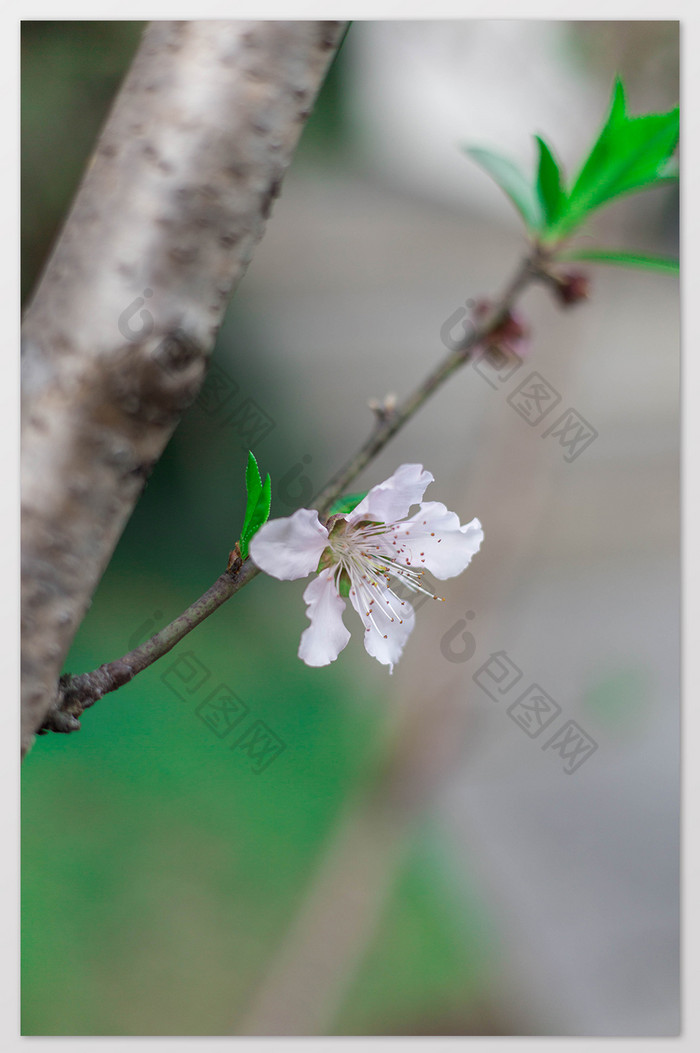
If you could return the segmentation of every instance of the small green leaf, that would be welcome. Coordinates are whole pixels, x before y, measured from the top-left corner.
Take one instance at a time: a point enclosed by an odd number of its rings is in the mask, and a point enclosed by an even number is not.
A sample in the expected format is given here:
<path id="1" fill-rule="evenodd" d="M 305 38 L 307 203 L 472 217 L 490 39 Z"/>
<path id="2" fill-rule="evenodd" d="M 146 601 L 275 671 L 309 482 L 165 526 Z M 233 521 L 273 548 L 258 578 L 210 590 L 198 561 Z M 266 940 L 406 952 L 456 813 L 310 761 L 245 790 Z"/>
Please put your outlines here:
<path id="1" fill-rule="evenodd" d="M 528 179 L 512 161 L 487 149 L 466 146 L 463 150 L 489 174 L 509 198 L 521 215 L 527 227 L 532 231 L 537 231 L 542 227 L 543 219 L 541 207 L 533 187 Z"/>
<path id="2" fill-rule="evenodd" d="M 249 452 L 246 474 L 247 501 L 243 527 L 239 541 L 239 547 L 243 558 L 247 558 L 249 541 L 256 532 L 268 520 L 271 503 L 271 481 L 269 472 L 263 485 L 257 462 L 253 454 Z"/>
<path id="3" fill-rule="evenodd" d="M 261 493 L 247 527 L 245 541 L 249 542 L 250 538 L 254 535 L 267 520 L 269 516 L 271 504 L 271 479 L 269 474 L 267 474 Z"/>
<path id="4" fill-rule="evenodd" d="M 600 183 L 612 149 L 611 143 L 616 130 L 624 122 L 626 104 L 623 84 L 617 77 L 614 84 L 610 111 L 601 131 L 581 169 L 570 194 L 570 202 L 582 202 L 588 194 L 592 194 Z"/>
<path id="5" fill-rule="evenodd" d="M 347 514 L 352 511 L 364 498 L 369 491 L 344 495 L 332 503 L 329 514 Z"/>
<path id="6" fill-rule="evenodd" d="M 571 232 L 591 212 L 618 197 L 666 183 L 675 176 L 676 168 L 671 162 L 671 156 L 677 144 L 679 131 L 679 111 L 677 107 L 666 113 L 630 117 L 626 111 L 624 87 L 618 78 L 615 83 L 609 115 L 570 192 L 567 207 L 556 227 L 556 233 L 560 236 Z"/>
<path id="7" fill-rule="evenodd" d="M 539 161 L 537 179 L 537 192 L 545 220 L 544 228 L 552 226 L 560 216 L 566 202 L 566 195 L 562 185 L 562 174 L 559 166 L 551 150 L 542 137 L 535 136 L 539 151 Z"/>
<path id="8" fill-rule="evenodd" d="M 263 484 L 258 465 L 253 453 L 249 451 L 248 460 L 246 470 L 246 481 L 247 499 L 246 512 L 244 520 L 244 531 L 255 509 L 259 497 L 262 491 Z"/>
<path id="9" fill-rule="evenodd" d="M 679 274 L 679 261 L 672 257 L 664 257 L 648 254 L 630 252 L 623 250 L 601 249 L 592 249 L 590 250 L 577 250 L 557 255 L 557 261 L 585 261 L 593 263 L 612 264 L 635 267 L 668 273 Z"/>

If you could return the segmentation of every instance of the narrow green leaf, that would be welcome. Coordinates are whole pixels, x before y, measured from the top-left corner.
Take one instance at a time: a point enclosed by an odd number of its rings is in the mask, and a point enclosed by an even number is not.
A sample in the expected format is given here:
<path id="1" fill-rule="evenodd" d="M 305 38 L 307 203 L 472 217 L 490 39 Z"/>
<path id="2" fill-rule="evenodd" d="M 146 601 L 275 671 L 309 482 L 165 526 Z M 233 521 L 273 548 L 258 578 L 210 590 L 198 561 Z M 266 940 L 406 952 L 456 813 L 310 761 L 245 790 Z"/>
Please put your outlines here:
<path id="1" fill-rule="evenodd" d="M 611 144 L 616 130 L 624 123 L 626 108 L 624 88 L 621 80 L 616 78 L 613 88 L 613 94 L 608 116 L 588 156 L 584 162 L 570 193 L 570 202 L 580 202 L 599 185 L 611 152 Z"/>
<path id="2" fill-rule="evenodd" d="M 352 511 L 364 498 L 369 491 L 344 495 L 336 500 L 331 506 L 330 510 L 330 514 L 347 514 Z"/>
<path id="3" fill-rule="evenodd" d="M 255 507 L 263 487 L 262 480 L 255 456 L 249 450 L 248 460 L 246 470 L 246 483 L 247 497 L 246 516 L 244 522 L 244 526 Z"/>
<path id="4" fill-rule="evenodd" d="M 562 175 L 560 167 L 547 143 L 539 136 L 535 136 L 539 151 L 539 161 L 537 179 L 537 192 L 544 216 L 545 228 L 553 225 L 560 216 L 565 205 L 566 197 L 562 182 Z"/>
<path id="5" fill-rule="evenodd" d="M 515 206 L 529 229 L 535 231 L 541 228 L 543 221 L 542 209 L 533 187 L 528 179 L 512 161 L 487 149 L 466 146 L 464 151 L 490 175 Z"/>
<path id="6" fill-rule="evenodd" d="M 664 177 L 668 160 L 678 141 L 679 127 L 679 112 L 677 107 L 667 114 L 651 114 L 629 119 L 621 130 L 617 143 L 618 153 L 607 174 L 607 186 L 601 189 L 598 196 L 600 203 L 655 183 L 660 177 Z"/>
<path id="7" fill-rule="evenodd" d="M 266 522 L 269 517 L 271 506 L 271 478 L 269 473 L 267 473 L 261 496 L 258 502 L 258 509 L 261 509 L 264 515 L 264 519 L 263 522 Z"/>
<path id="8" fill-rule="evenodd" d="M 678 141 L 679 127 L 679 111 L 677 107 L 666 113 L 629 117 L 626 112 L 624 91 L 621 81 L 616 80 L 609 115 L 570 192 L 567 207 L 557 225 L 556 233 L 560 235 L 571 232 L 591 212 L 615 198 L 665 183 L 674 177 L 675 167 L 669 161 Z"/>
<path id="9" fill-rule="evenodd" d="M 247 537 L 247 541 L 266 522 L 269 516 L 271 504 L 271 479 L 268 473 L 256 506 L 248 526 Z"/>
<path id="10" fill-rule="evenodd" d="M 640 268 L 675 274 L 679 273 L 679 261 L 672 257 L 664 257 L 648 254 L 630 252 L 623 250 L 601 249 L 592 249 L 590 250 L 577 250 L 557 255 L 557 261 L 587 261 L 593 263 L 613 264 Z"/>
<path id="11" fill-rule="evenodd" d="M 243 558 L 247 557 L 249 542 L 254 535 L 267 520 L 269 516 L 271 504 L 271 479 L 268 472 L 255 506 L 250 515 L 246 514 L 246 523 L 241 533 L 239 545 Z"/>
<path id="12" fill-rule="evenodd" d="M 264 486 L 256 460 L 253 454 L 249 452 L 246 475 L 247 504 L 239 544 L 240 550 L 243 558 L 247 557 L 249 540 L 253 535 L 267 519 L 269 515 L 271 499 L 271 481 L 268 473 Z"/>

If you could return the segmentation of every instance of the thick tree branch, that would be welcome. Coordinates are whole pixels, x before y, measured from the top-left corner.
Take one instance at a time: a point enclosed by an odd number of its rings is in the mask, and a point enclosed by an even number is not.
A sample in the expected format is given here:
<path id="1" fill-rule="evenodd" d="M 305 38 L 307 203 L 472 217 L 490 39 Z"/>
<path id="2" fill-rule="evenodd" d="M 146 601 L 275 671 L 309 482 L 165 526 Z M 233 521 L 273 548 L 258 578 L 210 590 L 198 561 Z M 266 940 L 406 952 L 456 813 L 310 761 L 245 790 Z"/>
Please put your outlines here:
<path id="1" fill-rule="evenodd" d="M 271 22 L 197 21 L 151 23 L 105 127 L 65 226 L 26 314 L 23 330 L 22 501 L 22 605 L 23 627 L 22 743 L 24 753 L 55 701 L 57 677 L 74 635 L 141 490 L 183 412 L 197 394 L 228 299 L 245 271 L 343 28 L 339 22 Z"/>

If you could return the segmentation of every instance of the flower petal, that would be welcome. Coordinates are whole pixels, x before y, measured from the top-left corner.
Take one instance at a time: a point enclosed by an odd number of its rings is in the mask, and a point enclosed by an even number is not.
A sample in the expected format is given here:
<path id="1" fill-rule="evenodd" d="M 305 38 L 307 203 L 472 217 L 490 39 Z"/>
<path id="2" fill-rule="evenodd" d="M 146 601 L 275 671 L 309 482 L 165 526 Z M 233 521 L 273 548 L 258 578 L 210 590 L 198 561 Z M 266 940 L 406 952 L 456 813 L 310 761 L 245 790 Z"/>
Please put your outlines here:
<path id="1" fill-rule="evenodd" d="M 349 597 L 353 606 L 359 615 L 365 628 L 364 639 L 365 650 L 382 664 L 389 665 L 391 673 L 415 624 L 414 610 L 408 601 L 399 599 L 386 584 L 374 586 L 363 585 L 355 579 L 350 589 Z"/>
<path id="2" fill-rule="evenodd" d="M 328 543 L 328 531 L 320 522 L 316 512 L 308 509 L 299 509 L 292 516 L 269 521 L 254 535 L 249 544 L 250 554 L 257 567 L 280 580 L 292 580 L 306 576 L 317 569 L 320 558 Z"/>
<path id="3" fill-rule="evenodd" d="M 403 548 L 401 563 L 408 559 L 412 568 L 425 569 L 438 579 L 443 580 L 460 574 L 468 565 L 473 555 L 479 551 L 484 536 L 480 521 L 475 518 L 469 524 L 461 525 L 456 514 L 447 510 L 446 506 L 439 502 L 426 502 L 421 505 L 420 511 L 404 523 L 397 525 L 396 536 Z"/>
<path id="4" fill-rule="evenodd" d="M 303 597 L 307 605 L 306 614 L 312 624 L 302 633 L 298 655 L 307 665 L 315 667 L 325 666 L 334 661 L 350 640 L 350 633 L 343 623 L 342 614 L 345 608 L 345 602 L 338 593 L 335 583 L 333 568 L 327 568 L 311 581 L 304 592 Z"/>
<path id="5" fill-rule="evenodd" d="M 426 488 L 435 479 L 431 473 L 423 470 L 423 466 L 419 464 L 404 464 L 399 467 L 389 479 L 371 489 L 365 497 L 347 518 L 349 522 L 354 523 L 364 520 L 389 523 L 405 518 L 408 514 L 412 506 L 421 502 Z"/>

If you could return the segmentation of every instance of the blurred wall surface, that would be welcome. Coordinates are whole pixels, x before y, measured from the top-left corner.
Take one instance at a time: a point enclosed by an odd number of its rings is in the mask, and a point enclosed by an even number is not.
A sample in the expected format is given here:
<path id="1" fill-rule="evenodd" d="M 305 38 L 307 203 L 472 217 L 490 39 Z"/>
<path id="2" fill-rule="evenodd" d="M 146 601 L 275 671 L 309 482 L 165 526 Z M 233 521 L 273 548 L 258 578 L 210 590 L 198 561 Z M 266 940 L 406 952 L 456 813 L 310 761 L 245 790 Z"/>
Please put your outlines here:
<path id="1" fill-rule="evenodd" d="M 422 462 L 436 477 L 426 496 L 484 524 L 484 547 L 463 577 L 444 583 L 445 603 L 422 605 L 413 636 L 393 675 L 364 654 L 359 632 L 332 668 L 308 670 L 295 656 L 304 620 L 302 585 L 259 580 L 186 640 L 178 650 L 208 683 L 198 692 L 184 688 L 177 654 L 86 714 L 80 735 L 38 741 L 24 768 L 24 1034 L 189 1034 L 270 1033 L 269 1003 L 296 1033 L 377 1034 L 673 1035 L 679 1031 L 679 339 L 677 282 L 652 272 L 591 268 L 591 300 L 565 312 L 540 288 L 521 303 L 533 336 L 525 363 L 509 377 L 469 366 L 438 393 L 357 482 L 366 489 L 406 462 Z M 525 247 L 516 214 L 458 148 L 464 142 L 490 145 L 532 165 L 532 133 L 548 135 L 570 172 L 600 125 L 615 72 L 625 77 L 632 112 L 669 109 L 678 96 L 678 26 L 674 23 L 464 22 L 354 23 L 219 339 L 214 358 L 229 406 L 251 398 L 267 422 L 252 448 L 273 479 L 273 516 L 307 503 L 368 433 L 368 398 L 408 393 L 445 353 L 440 330 L 462 304 L 502 288 Z M 220 415 L 193 406 L 149 483 L 75 643 L 68 669 L 85 670 L 124 652 L 206 589 L 235 541 L 243 510 L 242 475 L 250 436 L 235 428 L 223 405 Z M 26 26 L 23 45 L 24 287 L 29 290 L 141 28 L 133 23 L 37 23 Z M 677 250 L 677 196 L 664 189 L 607 209 L 591 230 L 608 244 L 668 253 Z M 284 743 L 275 764 L 261 773 L 202 717 L 207 691 L 223 683 Z M 535 370 L 557 396 L 557 411 L 536 427 L 517 412 L 517 388 Z M 567 409 L 577 412 L 596 434 L 579 454 L 548 426 Z M 552 724 L 540 730 L 526 708 L 535 696 L 547 699 Z M 397 837 L 390 851 L 366 831 L 380 818 Z M 55 151 L 56 127 L 75 131 L 63 160 Z M 566 748 L 566 727 L 589 742 L 576 757 Z M 355 871 L 337 861 L 362 858 Z"/>

